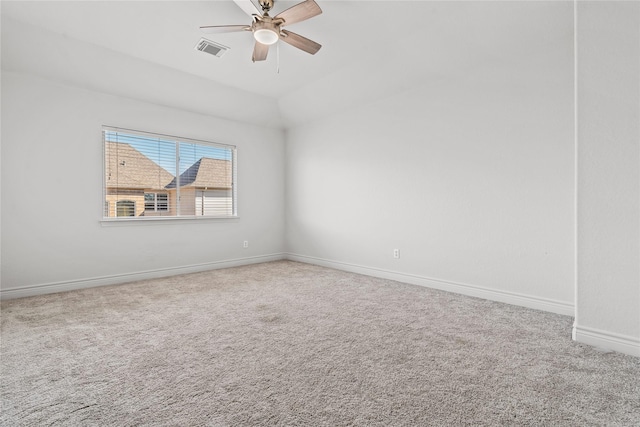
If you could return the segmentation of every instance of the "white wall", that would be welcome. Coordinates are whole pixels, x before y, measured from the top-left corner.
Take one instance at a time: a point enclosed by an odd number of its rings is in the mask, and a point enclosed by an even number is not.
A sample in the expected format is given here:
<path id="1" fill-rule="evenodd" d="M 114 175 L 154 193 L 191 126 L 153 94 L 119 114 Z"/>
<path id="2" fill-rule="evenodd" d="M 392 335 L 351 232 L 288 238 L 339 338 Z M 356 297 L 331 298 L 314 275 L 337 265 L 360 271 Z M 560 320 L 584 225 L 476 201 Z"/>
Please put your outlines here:
<path id="1" fill-rule="evenodd" d="M 2 274 L 2 296 L 18 296 L 194 270 L 279 258 L 283 250 L 284 220 L 284 137 L 281 130 L 242 123 L 65 85 L 25 73 L 3 71 L 2 76 Z M 110 226 L 101 225 L 103 154 L 101 136 L 101 125 L 109 125 L 236 145 L 238 149 L 238 199 L 239 219 L 223 220 L 181 221 Z M 242 249 L 242 240 L 250 240 L 249 249 Z"/>
<path id="2" fill-rule="evenodd" d="M 369 103 L 364 106 L 291 129 L 287 132 L 286 155 L 286 244 L 292 258 L 573 315 L 574 279 L 574 147 L 573 124 L 573 42 L 570 35 L 541 50 L 488 59 L 463 78 L 426 78 L 424 84 Z M 565 8 L 567 28 L 572 28 L 571 7 Z M 393 248 L 400 249 L 401 259 L 392 259 Z"/>
<path id="3" fill-rule="evenodd" d="M 144 100 L 151 103 L 226 119 L 252 123 L 260 126 L 278 128 L 282 126 L 276 101 L 270 98 L 227 86 L 213 81 L 118 52 L 81 40 L 76 39 L 11 19 L 2 14 L 0 29 L 2 48 L 2 70 L 35 75 L 74 86 L 125 97 Z M 38 46 L 38 53 L 34 55 L 34 46 Z M 190 47 L 192 53 L 201 54 Z"/>
<path id="4" fill-rule="evenodd" d="M 640 10 L 640 2 L 577 2 L 577 51 L 578 115 L 577 250 L 578 270 L 577 293 L 577 308 L 574 337 L 580 341 L 640 356 Z"/>

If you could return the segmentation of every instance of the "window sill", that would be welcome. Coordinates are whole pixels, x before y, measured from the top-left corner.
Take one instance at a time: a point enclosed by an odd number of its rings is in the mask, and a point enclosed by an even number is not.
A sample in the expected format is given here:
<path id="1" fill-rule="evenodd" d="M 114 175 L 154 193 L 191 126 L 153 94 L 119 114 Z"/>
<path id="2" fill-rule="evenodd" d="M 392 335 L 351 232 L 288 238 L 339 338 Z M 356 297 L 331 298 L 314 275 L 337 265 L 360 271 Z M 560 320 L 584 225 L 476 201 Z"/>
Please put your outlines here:
<path id="1" fill-rule="evenodd" d="M 204 222 L 212 222 L 231 221 L 238 220 L 239 216 L 226 216 L 222 217 L 210 216 L 182 216 L 178 217 L 152 217 L 142 218 L 138 217 L 104 218 L 99 221 L 103 227 L 120 226 L 146 225 L 159 224 L 195 223 Z"/>

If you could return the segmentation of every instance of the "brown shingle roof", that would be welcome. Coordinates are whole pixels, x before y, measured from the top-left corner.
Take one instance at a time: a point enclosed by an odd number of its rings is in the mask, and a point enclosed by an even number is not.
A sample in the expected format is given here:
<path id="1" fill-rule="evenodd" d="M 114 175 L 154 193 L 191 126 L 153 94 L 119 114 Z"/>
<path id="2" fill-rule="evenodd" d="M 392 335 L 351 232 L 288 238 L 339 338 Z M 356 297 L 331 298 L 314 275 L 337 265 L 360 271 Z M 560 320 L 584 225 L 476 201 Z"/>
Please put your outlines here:
<path id="1" fill-rule="evenodd" d="M 215 159 L 203 157 L 186 170 L 180 176 L 180 187 L 191 187 L 215 189 L 232 189 L 232 163 L 228 160 Z M 175 188 L 176 184 L 175 178 L 166 188 Z"/>
<path id="2" fill-rule="evenodd" d="M 110 188 L 131 189 L 155 189 L 160 190 L 165 188 L 174 179 L 173 175 L 128 144 L 106 141 L 105 146 L 106 155 L 105 170 L 106 187 Z"/>

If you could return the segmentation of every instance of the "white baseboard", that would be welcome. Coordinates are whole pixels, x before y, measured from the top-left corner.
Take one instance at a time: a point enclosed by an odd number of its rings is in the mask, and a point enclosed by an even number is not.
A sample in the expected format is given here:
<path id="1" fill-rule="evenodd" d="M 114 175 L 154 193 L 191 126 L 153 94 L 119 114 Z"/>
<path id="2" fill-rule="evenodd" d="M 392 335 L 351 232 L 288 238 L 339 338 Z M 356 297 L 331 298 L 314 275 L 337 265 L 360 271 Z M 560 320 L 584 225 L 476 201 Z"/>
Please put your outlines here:
<path id="1" fill-rule="evenodd" d="M 576 325 L 574 324 L 572 336 L 576 342 L 582 343 L 606 350 L 610 350 L 638 357 L 640 357 L 640 339 L 625 335 L 613 333 L 593 328 Z"/>
<path id="2" fill-rule="evenodd" d="M 540 310 L 570 316 L 574 316 L 574 305 L 570 303 L 509 292 L 496 290 L 479 286 L 452 282 L 448 281 L 386 270 L 319 258 L 302 255 L 287 253 L 285 258 L 290 260 L 323 266 L 345 271 L 407 283 L 461 294 Z"/>
<path id="3" fill-rule="evenodd" d="M 9 299 L 40 295 L 100 286 L 120 284 L 130 282 L 204 271 L 246 265 L 281 260 L 286 258 L 285 253 L 275 253 L 266 255 L 224 260 L 192 265 L 129 273 L 92 278 L 58 282 L 13 288 L 0 290 L 0 299 Z"/>

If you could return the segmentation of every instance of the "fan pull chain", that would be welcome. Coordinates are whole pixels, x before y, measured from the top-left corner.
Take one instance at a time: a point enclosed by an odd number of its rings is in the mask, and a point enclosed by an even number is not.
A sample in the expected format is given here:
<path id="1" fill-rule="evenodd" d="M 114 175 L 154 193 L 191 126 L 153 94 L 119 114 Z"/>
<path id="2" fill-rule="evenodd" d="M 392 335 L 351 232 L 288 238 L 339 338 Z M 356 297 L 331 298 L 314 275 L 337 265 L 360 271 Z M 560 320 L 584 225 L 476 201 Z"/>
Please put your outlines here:
<path id="1" fill-rule="evenodd" d="M 279 75 L 280 67 L 280 61 L 279 50 L 280 42 L 278 42 L 276 47 L 277 63 L 277 72 Z"/>

